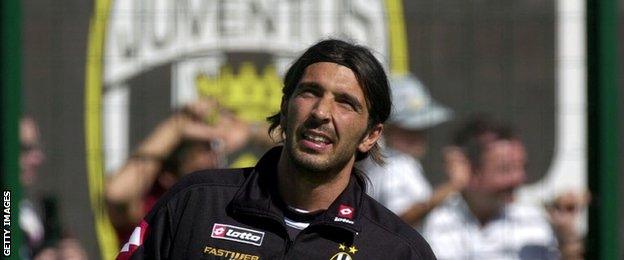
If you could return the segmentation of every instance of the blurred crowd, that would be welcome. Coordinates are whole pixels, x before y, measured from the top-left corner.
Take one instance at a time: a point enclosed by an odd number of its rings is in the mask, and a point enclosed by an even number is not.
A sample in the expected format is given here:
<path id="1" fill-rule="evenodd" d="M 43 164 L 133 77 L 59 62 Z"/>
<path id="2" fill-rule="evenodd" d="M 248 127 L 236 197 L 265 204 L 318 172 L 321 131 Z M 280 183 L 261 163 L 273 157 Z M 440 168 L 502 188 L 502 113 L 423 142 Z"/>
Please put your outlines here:
<path id="1" fill-rule="evenodd" d="M 442 151 L 427 151 L 427 133 L 453 119 L 453 111 L 435 101 L 420 81 L 411 74 L 391 77 L 394 109 L 385 127 L 382 145 L 387 164 L 380 166 L 365 158 L 357 166 L 369 179 L 368 194 L 422 233 L 440 259 L 584 259 L 583 234 L 577 227 L 581 210 L 589 203 L 589 194 L 570 191 L 554 198 L 544 205 L 528 205 L 514 199 L 515 191 L 524 184 L 526 176 L 527 152 L 522 141 L 512 127 L 482 115 L 473 116 L 461 124 Z M 253 146 L 265 149 L 278 145 L 268 133 L 266 123 L 245 122 L 211 98 L 202 98 L 175 111 L 144 138 L 118 170 L 109 174 L 105 189 L 109 215 L 120 241 L 127 241 L 133 229 L 161 196 L 183 175 L 200 169 L 229 167 L 227 158 L 243 149 Z M 20 224 L 25 234 L 27 246 L 21 252 L 24 258 L 43 259 L 86 259 L 86 254 L 79 241 L 71 235 L 71 231 L 61 229 L 53 200 L 33 202 L 26 195 L 20 204 Z M 46 158 L 39 144 L 39 134 L 36 122 L 31 117 L 24 117 L 20 123 L 21 157 L 21 182 L 27 192 L 37 177 L 37 169 Z M 420 162 L 425 153 L 439 153 L 444 159 L 446 179 L 433 188 L 428 180 Z"/>
<path id="2" fill-rule="evenodd" d="M 527 152 L 521 139 L 511 126 L 493 119 L 486 115 L 474 115 L 462 122 L 442 152 L 447 179 L 433 189 L 425 176 L 419 160 L 427 151 L 427 132 L 452 119 L 452 111 L 434 100 L 424 86 L 412 75 L 391 78 L 394 109 L 384 131 L 384 146 L 388 164 L 381 166 L 365 160 L 360 165 L 370 179 L 369 194 L 423 234 L 439 259 L 584 259 L 583 235 L 577 227 L 581 212 L 589 202 L 589 194 L 570 191 L 559 195 L 544 205 L 532 205 L 515 200 L 515 193 L 524 183 L 526 176 Z"/>

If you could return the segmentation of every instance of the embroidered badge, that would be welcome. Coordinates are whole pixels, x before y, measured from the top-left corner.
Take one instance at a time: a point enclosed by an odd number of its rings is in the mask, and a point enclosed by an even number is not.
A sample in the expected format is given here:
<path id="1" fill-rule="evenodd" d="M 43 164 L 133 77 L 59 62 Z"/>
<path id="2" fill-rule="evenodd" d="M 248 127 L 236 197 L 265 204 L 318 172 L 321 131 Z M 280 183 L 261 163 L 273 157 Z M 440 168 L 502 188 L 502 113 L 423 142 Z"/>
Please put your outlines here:
<path id="1" fill-rule="evenodd" d="M 351 219 L 353 218 L 354 208 L 341 204 L 340 206 L 339 204 L 338 216 L 344 218 Z"/>

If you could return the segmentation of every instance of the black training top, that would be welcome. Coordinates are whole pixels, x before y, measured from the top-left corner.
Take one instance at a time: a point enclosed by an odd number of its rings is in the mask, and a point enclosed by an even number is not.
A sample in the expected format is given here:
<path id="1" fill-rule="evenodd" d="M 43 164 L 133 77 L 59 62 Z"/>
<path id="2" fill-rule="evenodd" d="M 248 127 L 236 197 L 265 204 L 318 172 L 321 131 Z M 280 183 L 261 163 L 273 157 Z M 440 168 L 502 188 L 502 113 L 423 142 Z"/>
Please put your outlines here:
<path id="1" fill-rule="evenodd" d="M 281 152 L 281 147 L 271 149 L 253 168 L 202 171 L 186 176 L 163 197 L 135 230 L 128 243 L 123 247 L 117 259 L 245 259 L 249 260 L 266 259 L 329 259 L 336 260 L 359 259 L 436 259 L 427 242 L 416 231 L 387 209 L 364 193 L 364 183 L 360 178 L 352 177 L 347 187 L 325 212 L 317 215 L 307 228 L 298 233 L 294 239 L 290 238 L 284 220 L 283 203 L 277 194 L 276 168 Z"/>

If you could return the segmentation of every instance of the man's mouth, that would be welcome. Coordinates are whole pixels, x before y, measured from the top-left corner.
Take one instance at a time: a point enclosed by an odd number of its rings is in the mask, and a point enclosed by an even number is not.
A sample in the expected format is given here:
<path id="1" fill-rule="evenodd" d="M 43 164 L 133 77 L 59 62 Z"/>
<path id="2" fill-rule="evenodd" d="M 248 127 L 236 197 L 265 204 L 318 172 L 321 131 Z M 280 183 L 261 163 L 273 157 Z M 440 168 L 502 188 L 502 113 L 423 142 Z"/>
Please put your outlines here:
<path id="1" fill-rule="evenodd" d="M 316 143 L 323 144 L 330 144 L 331 142 L 331 141 L 327 136 L 313 133 L 307 132 L 308 133 L 303 133 L 303 139 Z"/>
<path id="2" fill-rule="evenodd" d="M 308 130 L 302 132 L 301 136 L 301 144 L 305 147 L 312 150 L 319 152 L 329 148 L 333 142 L 333 140 L 330 136 L 321 132 Z"/>

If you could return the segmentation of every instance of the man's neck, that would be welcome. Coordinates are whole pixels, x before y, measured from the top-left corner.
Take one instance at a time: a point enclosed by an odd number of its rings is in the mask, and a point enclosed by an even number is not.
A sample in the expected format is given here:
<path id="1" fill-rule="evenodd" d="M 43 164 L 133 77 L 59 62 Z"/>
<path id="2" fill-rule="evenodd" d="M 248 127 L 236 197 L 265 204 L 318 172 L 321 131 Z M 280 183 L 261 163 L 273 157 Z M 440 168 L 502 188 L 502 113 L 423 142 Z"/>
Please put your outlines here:
<path id="1" fill-rule="evenodd" d="M 353 162 L 348 163 L 343 169 L 334 173 L 309 173 L 297 168 L 283 151 L 280 157 L 280 161 L 278 164 L 278 183 L 279 193 L 285 203 L 291 206 L 300 209 L 311 211 L 326 210 L 348 185 L 350 178 Z M 313 178 L 316 177 L 321 177 L 325 178 Z"/>

